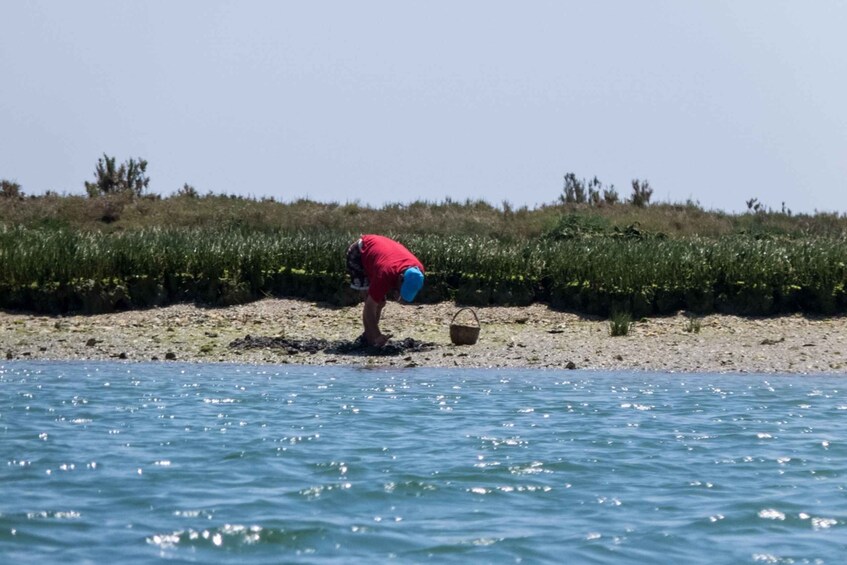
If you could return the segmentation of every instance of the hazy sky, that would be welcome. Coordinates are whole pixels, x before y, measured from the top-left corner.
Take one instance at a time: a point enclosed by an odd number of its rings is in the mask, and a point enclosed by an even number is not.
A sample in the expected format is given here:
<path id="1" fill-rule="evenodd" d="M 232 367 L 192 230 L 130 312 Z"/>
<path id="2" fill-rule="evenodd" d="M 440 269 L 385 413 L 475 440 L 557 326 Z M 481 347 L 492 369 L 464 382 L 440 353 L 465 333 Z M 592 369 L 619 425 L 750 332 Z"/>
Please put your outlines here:
<path id="1" fill-rule="evenodd" d="M 847 211 L 847 1 L 841 0 L 448 1 L 31 1 L 0 0 L 0 177 L 19 182 L 25 193 L 84 193 L 83 181 L 92 180 L 96 161 L 104 152 L 122 161 L 134 156 L 148 159 L 151 191 L 169 195 L 187 182 L 202 192 L 371 204 L 468 198 L 533 206 L 556 201 L 566 172 L 616 185 L 621 196 L 630 196 L 632 178 L 649 179 L 656 200 L 682 202 L 690 198 L 709 208 L 741 212 L 753 196 L 775 209 Z"/>

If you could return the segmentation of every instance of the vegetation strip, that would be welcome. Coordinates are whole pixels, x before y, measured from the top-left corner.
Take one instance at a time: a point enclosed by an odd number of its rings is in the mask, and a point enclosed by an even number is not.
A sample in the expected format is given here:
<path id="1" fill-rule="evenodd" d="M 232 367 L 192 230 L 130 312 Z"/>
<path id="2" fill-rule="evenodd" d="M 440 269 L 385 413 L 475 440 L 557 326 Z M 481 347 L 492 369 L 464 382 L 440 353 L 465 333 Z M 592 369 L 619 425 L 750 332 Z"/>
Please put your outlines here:
<path id="1" fill-rule="evenodd" d="M 683 309 L 702 314 L 714 312 L 760 315 L 801 311 L 826 314 L 847 311 L 847 247 L 843 238 L 756 238 L 740 236 L 718 238 L 586 237 L 563 239 L 540 238 L 509 243 L 488 237 L 397 235 L 427 265 L 427 282 L 420 296 L 421 303 L 451 300 L 468 305 L 525 305 L 535 301 L 590 314 L 630 313 L 635 317 L 670 313 Z M 235 229 L 152 229 L 112 234 L 41 228 L 0 227 L 0 308 L 51 313 L 82 312 L 93 313 L 187 302 L 221 306 L 242 303 L 266 296 L 295 297 L 341 305 L 357 302 L 359 296 L 347 288 L 341 255 L 352 237 L 348 234 L 267 233 Z"/>
<path id="2" fill-rule="evenodd" d="M 269 296 L 302 298 L 334 305 L 352 304 L 361 298 L 347 288 L 342 255 L 350 241 L 362 233 L 383 233 L 403 242 L 425 263 L 428 278 L 419 302 L 453 301 L 465 305 L 525 305 L 536 302 L 587 314 L 643 316 L 667 314 L 682 310 L 700 315 L 712 312 L 758 315 L 790 313 L 829 314 L 847 311 L 847 216 L 828 213 L 794 214 L 784 206 L 775 212 L 753 197 L 746 201 L 748 213 L 734 215 L 702 209 L 696 201 L 676 204 L 650 202 L 654 190 L 646 180 L 633 179 L 631 197 L 620 196 L 612 185 L 566 173 L 558 203 L 530 209 L 503 202 L 499 208 L 480 200 L 400 203 L 374 208 L 354 202 L 324 204 L 302 199 L 289 203 L 199 192 L 188 184 L 168 198 L 148 193 L 147 161 L 139 157 L 120 163 L 106 153 L 97 162 L 93 181 L 84 183 L 88 197 L 52 194 L 25 197 L 20 184 L 0 180 L 0 308 L 54 314 L 107 312 L 189 302 L 213 306 L 241 304 Z M 614 333 L 625 333 L 626 324 L 615 324 Z"/>

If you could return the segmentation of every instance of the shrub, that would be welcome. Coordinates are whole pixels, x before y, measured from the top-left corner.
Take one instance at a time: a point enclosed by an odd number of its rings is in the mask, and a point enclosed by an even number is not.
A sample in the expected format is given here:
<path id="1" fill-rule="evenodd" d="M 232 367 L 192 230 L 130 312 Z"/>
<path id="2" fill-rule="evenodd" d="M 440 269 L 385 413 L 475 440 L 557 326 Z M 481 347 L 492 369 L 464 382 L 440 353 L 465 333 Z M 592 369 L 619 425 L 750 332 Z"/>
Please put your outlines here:
<path id="1" fill-rule="evenodd" d="M 755 212 L 753 213 L 765 212 L 764 206 L 759 202 L 757 198 L 752 198 L 746 201 L 745 201 L 747 206 L 748 212 Z"/>
<path id="2" fill-rule="evenodd" d="M 569 204 L 581 204 L 586 203 L 593 207 L 599 206 L 604 203 L 611 204 L 617 202 L 617 196 L 613 186 L 609 188 L 604 188 L 602 182 L 595 176 L 590 180 L 578 179 L 574 173 L 568 173 L 564 175 L 564 182 L 563 191 L 559 198 L 562 203 Z"/>
<path id="3" fill-rule="evenodd" d="M 603 199 L 607 205 L 613 205 L 618 203 L 619 199 L 618 193 L 612 184 L 608 189 L 603 189 Z"/>
<path id="4" fill-rule="evenodd" d="M 564 175 L 564 181 L 563 192 L 559 199 L 565 203 L 586 203 L 586 194 L 584 181 L 579 180 L 574 173 L 568 173 Z"/>
<path id="5" fill-rule="evenodd" d="M 20 184 L 4 179 L 0 181 L 0 198 L 17 198 L 23 196 Z"/>
<path id="6" fill-rule="evenodd" d="M 614 337 L 627 335 L 632 325 L 632 315 L 628 312 L 624 311 L 622 312 L 613 312 L 610 321 L 610 336 Z"/>
<path id="7" fill-rule="evenodd" d="M 644 207 L 649 204 L 653 191 L 647 180 L 641 181 L 633 178 L 632 183 L 633 192 L 631 201 L 634 206 L 640 207 Z"/>
<path id="8" fill-rule="evenodd" d="M 148 187 L 150 180 L 145 174 L 148 162 L 140 157 L 137 161 L 131 158 L 116 168 L 115 157 L 110 157 L 104 153 L 103 157 L 99 159 L 95 171 L 95 182 L 85 182 L 85 187 L 88 194 L 91 198 L 103 195 L 107 195 L 126 192 L 138 197 Z"/>
<path id="9" fill-rule="evenodd" d="M 194 199 L 199 198 L 199 194 L 195 187 L 186 183 L 184 183 L 183 187 L 177 191 L 176 195 L 179 197 L 190 198 Z"/>

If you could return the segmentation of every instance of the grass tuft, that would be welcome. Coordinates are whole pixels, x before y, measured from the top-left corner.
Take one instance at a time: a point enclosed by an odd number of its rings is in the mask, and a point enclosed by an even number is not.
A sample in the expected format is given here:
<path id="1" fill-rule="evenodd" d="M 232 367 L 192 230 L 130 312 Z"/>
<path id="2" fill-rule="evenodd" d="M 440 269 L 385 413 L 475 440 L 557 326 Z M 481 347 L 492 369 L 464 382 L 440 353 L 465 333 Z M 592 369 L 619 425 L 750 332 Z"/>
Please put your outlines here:
<path id="1" fill-rule="evenodd" d="M 631 313 L 624 311 L 622 312 L 613 312 L 610 321 L 610 337 L 626 336 L 629 332 L 633 323 Z"/>
<path id="2" fill-rule="evenodd" d="M 701 329 L 701 318 L 696 316 L 690 316 L 687 320 L 684 326 L 683 331 L 689 333 L 699 333 Z"/>

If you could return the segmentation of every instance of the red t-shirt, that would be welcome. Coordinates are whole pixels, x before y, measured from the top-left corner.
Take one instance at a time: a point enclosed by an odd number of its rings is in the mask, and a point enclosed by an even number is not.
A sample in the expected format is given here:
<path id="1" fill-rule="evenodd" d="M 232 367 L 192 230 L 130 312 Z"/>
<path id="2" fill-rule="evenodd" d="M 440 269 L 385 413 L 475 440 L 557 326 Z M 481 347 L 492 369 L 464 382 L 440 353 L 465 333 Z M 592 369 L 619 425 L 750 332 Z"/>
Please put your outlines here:
<path id="1" fill-rule="evenodd" d="M 396 288 L 400 276 L 407 268 L 418 267 L 423 274 L 424 270 L 422 263 L 403 245 L 387 237 L 376 235 L 362 235 L 362 264 L 369 281 L 369 289 L 368 294 L 377 302 L 384 302 L 389 291 Z"/>

